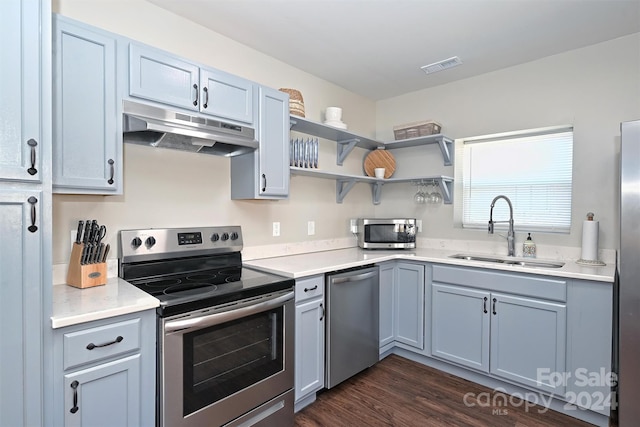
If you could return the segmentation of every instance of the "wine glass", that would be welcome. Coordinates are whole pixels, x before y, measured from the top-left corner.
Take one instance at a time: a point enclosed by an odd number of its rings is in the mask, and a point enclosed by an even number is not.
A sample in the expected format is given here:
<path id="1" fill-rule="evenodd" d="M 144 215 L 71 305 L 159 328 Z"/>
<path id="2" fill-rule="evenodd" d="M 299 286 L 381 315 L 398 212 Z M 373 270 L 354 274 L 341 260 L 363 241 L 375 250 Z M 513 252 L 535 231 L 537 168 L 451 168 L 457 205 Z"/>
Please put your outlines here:
<path id="1" fill-rule="evenodd" d="M 430 203 L 434 204 L 438 204 L 442 202 L 442 198 L 441 194 L 437 191 L 438 187 L 438 184 L 434 183 L 433 184 L 434 189 L 435 190 L 430 193 L 429 198 Z"/>
<path id="2" fill-rule="evenodd" d="M 422 185 L 420 184 L 419 183 L 417 192 L 414 196 L 414 202 L 418 204 L 423 204 L 425 203 L 427 199 L 426 194 L 422 189 Z"/>

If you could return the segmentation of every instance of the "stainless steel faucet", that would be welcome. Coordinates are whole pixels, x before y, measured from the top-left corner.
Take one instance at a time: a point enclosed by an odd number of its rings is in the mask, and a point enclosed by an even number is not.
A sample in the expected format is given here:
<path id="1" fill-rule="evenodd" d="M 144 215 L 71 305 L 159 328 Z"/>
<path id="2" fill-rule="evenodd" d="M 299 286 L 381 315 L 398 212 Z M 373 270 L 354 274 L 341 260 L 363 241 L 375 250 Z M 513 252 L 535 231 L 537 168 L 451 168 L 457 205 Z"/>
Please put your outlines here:
<path id="1" fill-rule="evenodd" d="M 491 203 L 490 218 L 488 224 L 488 233 L 493 235 L 494 231 L 494 223 L 509 223 L 508 233 L 506 237 L 508 245 L 508 256 L 515 256 L 515 245 L 514 230 L 513 209 L 512 204 L 509 198 L 503 195 L 497 195 Z M 510 212 L 510 217 L 508 221 L 494 221 L 492 217 L 493 215 L 493 209 L 496 202 L 500 198 L 504 199 L 508 203 Z"/>

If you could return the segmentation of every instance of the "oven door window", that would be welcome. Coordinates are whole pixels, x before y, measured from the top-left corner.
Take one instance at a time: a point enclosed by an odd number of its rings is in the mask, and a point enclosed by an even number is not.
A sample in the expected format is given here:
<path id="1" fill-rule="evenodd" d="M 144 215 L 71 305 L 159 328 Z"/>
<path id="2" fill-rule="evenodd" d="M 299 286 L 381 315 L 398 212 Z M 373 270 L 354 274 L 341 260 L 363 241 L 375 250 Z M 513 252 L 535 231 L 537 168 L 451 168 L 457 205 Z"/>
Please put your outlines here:
<path id="1" fill-rule="evenodd" d="M 185 416 L 229 396 L 277 373 L 284 370 L 283 321 L 284 309 L 279 308 L 185 334 L 183 341 L 184 368 L 183 383 L 184 398 L 183 411 Z"/>

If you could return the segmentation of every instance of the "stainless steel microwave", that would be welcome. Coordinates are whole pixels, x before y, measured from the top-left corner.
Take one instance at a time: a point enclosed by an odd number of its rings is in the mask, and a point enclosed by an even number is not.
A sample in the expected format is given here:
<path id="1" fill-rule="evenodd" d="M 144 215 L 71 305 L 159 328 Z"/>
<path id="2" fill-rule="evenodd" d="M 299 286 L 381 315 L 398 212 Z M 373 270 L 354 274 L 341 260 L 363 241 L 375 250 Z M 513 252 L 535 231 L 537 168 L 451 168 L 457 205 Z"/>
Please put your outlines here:
<path id="1" fill-rule="evenodd" d="M 366 249 L 410 249 L 416 247 L 416 220 L 412 218 L 396 219 L 372 219 L 360 218 L 357 222 L 357 229 L 358 243 L 359 247 Z"/>

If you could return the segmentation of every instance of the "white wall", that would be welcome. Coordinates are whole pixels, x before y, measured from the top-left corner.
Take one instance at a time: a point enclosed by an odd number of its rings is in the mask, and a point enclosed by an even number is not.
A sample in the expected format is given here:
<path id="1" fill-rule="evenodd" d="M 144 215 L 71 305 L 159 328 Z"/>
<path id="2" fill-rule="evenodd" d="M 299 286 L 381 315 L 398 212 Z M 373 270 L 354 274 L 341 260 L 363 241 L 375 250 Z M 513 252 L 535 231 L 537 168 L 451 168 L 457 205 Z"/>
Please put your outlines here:
<path id="1" fill-rule="evenodd" d="M 343 119 L 355 132 L 385 140 L 393 139 L 392 126 L 424 119 L 436 119 L 443 124 L 445 134 L 455 138 L 569 123 L 575 126 L 573 227 L 570 235 L 535 234 L 537 243 L 579 247 L 581 243 L 581 222 L 587 211 L 595 212 L 601 228 L 600 248 L 616 248 L 618 239 L 617 183 L 620 121 L 640 119 L 640 35 L 635 35 L 450 84 L 412 93 L 375 103 L 192 23 L 142 0 L 53 0 L 53 11 L 275 88 L 290 87 L 299 89 L 303 94 L 308 118 L 321 122 L 324 107 L 335 105 L 343 107 Z M 420 236 L 433 238 L 496 241 L 499 236 L 453 228 L 452 205 L 429 206 L 412 203 L 416 188 L 408 184 L 392 184 L 383 186 L 381 205 L 372 206 L 369 186 L 357 184 L 341 204 L 335 204 L 335 181 L 292 176 L 289 201 L 230 201 L 229 160 L 225 158 L 162 150 L 124 144 L 124 196 L 54 195 L 54 263 L 67 263 L 69 248 L 69 234 L 79 219 L 95 218 L 110 228 L 109 243 L 116 244 L 116 230 L 125 228 L 238 224 L 243 227 L 247 246 L 307 241 L 306 221 L 316 220 L 316 240 L 349 237 L 347 226 L 349 218 L 361 216 L 414 216 L 424 221 L 424 231 Z M 393 151 L 397 161 L 396 177 L 435 174 L 454 176 L 453 167 L 444 167 L 436 145 Z M 321 140 L 320 168 L 361 174 L 364 150 L 356 149 L 342 168 L 335 165 L 335 144 Z M 282 222 L 282 235 L 278 238 L 271 237 L 271 221 Z M 525 236 L 517 234 L 518 246 Z"/>
<path id="2" fill-rule="evenodd" d="M 619 212 L 618 207 L 618 168 L 620 122 L 640 118 L 640 33 L 607 42 L 476 77 L 377 102 L 377 136 L 382 139 L 393 139 L 392 130 L 394 125 L 420 120 L 431 119 L 441 122 L 445 134 L 453 138 L 458 138 L 540 127 L 568 124 L 574 125 L 574 145 L 572 226 L 570 235 L 534 233 L 537 243 L 581 247 L 582 222 L 587 212 L 592 211 L 600 222 L 600 248 L 616 249 L 618 245 Z M 470 231 L 453 227 L 453 205 L 435 207 L 413 205 L 409 211 L 424 221 L 425 232 L 421 235 L 428 237 L 479 240 L 503 240 L 497 236 L 488 236 L 485 231 Z M 438 147 L 428 146 L 395 152 L 399 173 L 410 176 L 423 169 L 422 175 L 429 174 L 454 176 L 454 167 L 444 167 L 438 156 Z M 376 208 L 376 215 L 383 216 L 396 210 L 397 204 L 410 199 L 417 188 L 405 187 L 386 194 L 381 205 Z M 518 233 L 516 237 L 518 246 L 527 234 Z M 419 153 L 429 153 L 428 160 Z"/>
<path id="3" fill-rule="evenodd" d="M 370 191 L 365 185 L 356 186 L 341 205 L 335 203 L 335 181 L 301 177 L 291 177 L 290 199 L 282 201 L 231 201 L 230 196 L 230 161 L 226 158 L 124 144 L 124 196 L 54 195 L 53 206 L 54 231 L 53 262 L 58 265 L 68 262 L 71 230 L 75 230 L 78 219 L 95 219 L 109 227 L 108 242 L 115 247 L 117 230 L 131 228 L 193 226 L 239 224 L 244 228 L 245 246 L 251 246 L 351 237 L 348 231 L 348 219 L 355 216 L 370 216 L 373 212 Z M 53 0 L 53 11 L 86 23 L 171 52 L 175 54 L 243 77 L 274 88 L 287 87 L 299 89 L 303 95 L 307 118 L 321 122 L 324 108 L 335 105 L 343 107 L 343 119 L 352 130 L 367 136 L 374 136 L 375 103 L 258 52 L 141 0 Z M 340 168 L 335 163 L 335 143 L 321 140 L 320 167 L 328 170 Z M 353 173 L 361 173 L 363 150 L 357 149 L 341 169 Z M 281 237 L 271 237 L 271 221 L 281 221 Z M 307 236 L 307 220 L 316 221 L 316 234 L 312 238 Z"/>

